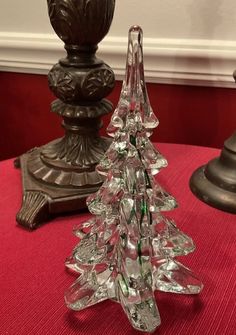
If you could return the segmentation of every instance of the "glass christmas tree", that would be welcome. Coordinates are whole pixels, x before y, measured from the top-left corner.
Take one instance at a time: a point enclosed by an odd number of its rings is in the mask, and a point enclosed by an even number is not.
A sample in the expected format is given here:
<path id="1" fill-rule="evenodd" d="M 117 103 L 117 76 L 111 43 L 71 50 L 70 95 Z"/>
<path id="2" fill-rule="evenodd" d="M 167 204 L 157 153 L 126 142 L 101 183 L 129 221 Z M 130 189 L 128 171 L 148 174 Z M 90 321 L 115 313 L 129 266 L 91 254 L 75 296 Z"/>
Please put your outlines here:
<path id="1" fill-rule="evenodd" d="M 142 42 L 142 31 L 140 27 L 134 25 L 129 32 L 129 37 L 126 70 L 126 75 L 123 85 L 119 102 L 108 127 L 108 132 L 114 139 L 97 168 L 98 172 L 106 178 L 99 191 L 87 199 L 88 210 L 95 216 L 74 229 L 74 234 L 81 239 L 66 262 L 66 266 L 80 274 L 78 278 L 65 294 L 65 300 L 68 307 L 74 310 L 80 310 L 107 299 L 112 299 L 120 303 L 132 325 L 136 329 L 147 332 L 153 332 L 160 324 L 160 317 L 154 294 L 155 290 L 174 293 L 197 294 L 202 290 L 202 284 L 190 270 L 177 261 L 174 257 L 186 255 L 195 249 L 192 239 L 177 228 L 174 221 L 164 216 L 162 212 L 174 209 L 177 205 L 176 200 L 161 187 L 154 176 L 163 168 L 167 166 L 167 161 L 156 149 L 149 140 L 152 130 L 158 126 L 158 121 L 150 106 L 144 76 Z"/>

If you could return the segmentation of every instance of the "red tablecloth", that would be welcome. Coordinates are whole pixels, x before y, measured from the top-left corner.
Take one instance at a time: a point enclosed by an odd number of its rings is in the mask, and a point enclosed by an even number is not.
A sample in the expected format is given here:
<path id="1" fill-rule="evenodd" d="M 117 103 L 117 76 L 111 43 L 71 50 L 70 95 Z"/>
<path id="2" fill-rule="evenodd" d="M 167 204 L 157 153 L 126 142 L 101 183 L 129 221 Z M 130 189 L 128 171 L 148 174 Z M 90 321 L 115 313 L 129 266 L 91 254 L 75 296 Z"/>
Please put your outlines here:
<path id="1" fill-rule="evenodd" d="M 0 216 L 0 334 L 17 335 L 97 334 L 132 335 L 140 333 L 132 329 L 119 304 L 111 301 L 106 301 L 80 312 L 73 312 L 67 309 L 64 303 L 64 292 L 76 278 L 64 269 L 64 259 L 69 255 L 77 240 L 72 234 L 72 227 L 82 221 L 90 214 L 73 215 L 69 217 L 60 217 L 32 232 L 28 232 L 16 225 L 15 215 L 20 207 L 21 199 L 21 178 L 19 170 L 14 169 L 12 160 L 0 162 Z M 169 162 L 169 166 L 161 171 L 158 177 L 159 183 L 178 199 L 180 207 L 169 214 L 176 222 L 179 227 L 193 238 L 197 246 L 196 252 L 182 258 L 181 262 L 192 269 L 201 279 L 204 284 L 204 289 L 199 296 L 176 295 L 158 292 L 156 296 L 162 320 L 162 326 L 154 333 L 161 335 L 175 335 L 186 334 L 191 335 L 236 334 L 236 220 L 236 216 L 222 212 L 207 206 L 195 198 L 189 190 L 188 181 L 193 171 L 200 165 L 219 154 L 219 150 L 181 145 L 159 144 L 158 148 L 165 155 Z"/>

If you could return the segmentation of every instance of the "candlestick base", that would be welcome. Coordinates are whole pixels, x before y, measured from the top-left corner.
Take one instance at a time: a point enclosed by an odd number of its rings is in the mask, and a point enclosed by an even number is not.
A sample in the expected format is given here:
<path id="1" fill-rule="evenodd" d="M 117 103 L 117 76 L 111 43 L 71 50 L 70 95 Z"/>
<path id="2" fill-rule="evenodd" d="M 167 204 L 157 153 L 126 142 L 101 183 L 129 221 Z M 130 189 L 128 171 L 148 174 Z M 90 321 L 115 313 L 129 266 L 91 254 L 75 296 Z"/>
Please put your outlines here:
<path id="1" fill-rule="evenodd" d="M 44 222 L 49 221 L 53 216 L 64 213 L 67 213 L 80 210 L 86 208 L 86 202 L 85 201 L 88 195 L 97 191 L 103 180 L 96 171 L 91 171 L 90 179 L 95 183 L 92 185 L 84 185 L 75 187 L 72 182 L 70 188 L 67 184 L 66 186 L 56 185 L 55 180 L 54 183 L 43 182 L 41 177 L 38 181 L 28 168 L 32 166 L 32 161 L 39 160 L 42 151 L 59 140 L 56 140 L 43 147 L 36 148 L 23 155 L 15 161 L 15 166 L 21 168 L 22 172 L 23 195 L 21 208 L 17 214 L 16 217 L 17 222 L 24 227 L 31 230 L 36 228 Z M 108 147 L 110 142 L 108 139 L 104 139 L 107 144 Z M 85 180 L 76 174 L 79 180 L 85 181 Z M 56 172 L 52 171 L 52 175 Z"/>
<path id="2" fill-rule="evenodd" d="M 209 205 L 221 210 L 232 213 L 236 214 L 236 132 L 224 143 L 224 147 L 219 158 L 212 159 L 208 164 L 197 169 L 193 174 L 190 180 L 190 188 L 195 195 L 201 200 Z"/>

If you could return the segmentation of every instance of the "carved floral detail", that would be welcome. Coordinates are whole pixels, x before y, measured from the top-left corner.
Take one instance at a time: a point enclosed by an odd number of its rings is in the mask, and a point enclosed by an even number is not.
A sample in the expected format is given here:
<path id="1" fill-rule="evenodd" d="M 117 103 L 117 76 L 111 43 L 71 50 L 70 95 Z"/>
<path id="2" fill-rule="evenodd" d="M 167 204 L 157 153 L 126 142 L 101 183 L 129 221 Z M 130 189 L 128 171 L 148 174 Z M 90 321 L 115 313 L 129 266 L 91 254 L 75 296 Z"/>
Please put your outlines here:
<path id="1" fill-rule="evenodd" d="M 76 95 L 76 81 L 72 74 L 72 73 L 66 71 L 62 68 L 55 65 L 49 73 L 48 76 L 49 87 L 56 96 L 64 101 L 73 101 Z"/>
<path id="2" fill-rule="evenodd" d="M 75 167 L 84 168 L 95 165 L 100 161 L 108 147 L 110 143 L 110 140 L 96 136 L 82 136 L 79 134 L 75 134 L 71 133 L 64 137 L 59 141 L 55 142 L 48 146 L 42 151 L 42 155 L 45 159 L 54 160 L 61 160 L 75 168 Z"/>
<path id="3" fill-rule="evenodd" d="M 112 90 L 114 88 L 115 80 L 114 74 L 112 70 L 108 68 L 104 68 L 106 69 L 99 69 L 90 71 L 90 72 L 86 77 L 83 82 L 82 87 L 83 94 L 86 95 L 91 98 L 96 99 L 100 99 L 108 95 Z"/>

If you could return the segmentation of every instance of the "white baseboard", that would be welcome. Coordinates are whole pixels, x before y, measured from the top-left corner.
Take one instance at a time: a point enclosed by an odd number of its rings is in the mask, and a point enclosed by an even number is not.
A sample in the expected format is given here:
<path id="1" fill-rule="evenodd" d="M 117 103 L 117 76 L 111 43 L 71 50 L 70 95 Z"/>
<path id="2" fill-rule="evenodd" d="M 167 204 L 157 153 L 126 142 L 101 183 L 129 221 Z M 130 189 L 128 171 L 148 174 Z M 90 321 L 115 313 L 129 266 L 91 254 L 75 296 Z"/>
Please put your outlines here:
<path id="1" fill-rule="evenodd" d="M 236 88 L 232 75 L 233 72 L 236 68 L 236 41 L 172 39 L 160 39 L 144 38 L 144 50 L 145 72 L 147 82 L 174 84 L 194 85 L 224 87 L 231 87 Z M 5 71 L 42 74 L 47 74 L 50 69 L 59 59 L 65 55 L 63 48 L 63 43 L 53 34 L 40 34 L 18 33 L 0 32 L 0 70 Z M 111 37 L 106 38 L 99 46 L 98 56 L 110 65 L 115 72 L 117 81 L 123 79 L 126 58 L 127 40 L 125 37 Z"/>

